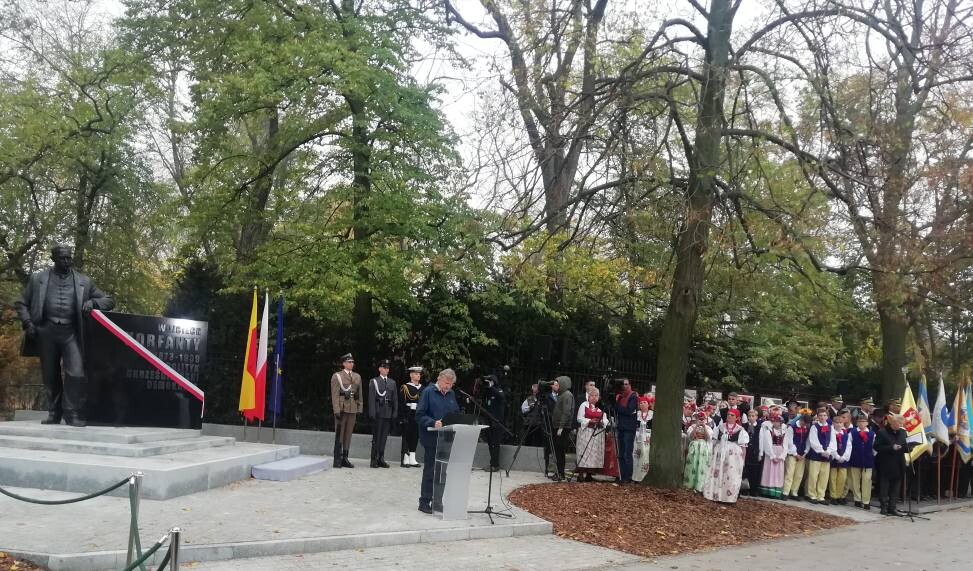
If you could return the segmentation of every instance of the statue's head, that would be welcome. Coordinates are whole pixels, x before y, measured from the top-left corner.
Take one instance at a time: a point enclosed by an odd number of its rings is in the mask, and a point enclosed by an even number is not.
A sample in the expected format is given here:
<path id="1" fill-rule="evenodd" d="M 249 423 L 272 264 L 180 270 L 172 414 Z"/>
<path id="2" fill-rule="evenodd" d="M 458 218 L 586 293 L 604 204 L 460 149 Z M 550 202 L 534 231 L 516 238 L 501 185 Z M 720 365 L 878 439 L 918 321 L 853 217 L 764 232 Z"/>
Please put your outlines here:
<path id="1" fill-rule="evenodd" d="M 62 273 L 66 273 L 71 269 L 73 262 L 73 250 L 70 246 L 63 244 L 56 244 L 51 251 L 51 259 L 54 263 L 55 270 Z"/>

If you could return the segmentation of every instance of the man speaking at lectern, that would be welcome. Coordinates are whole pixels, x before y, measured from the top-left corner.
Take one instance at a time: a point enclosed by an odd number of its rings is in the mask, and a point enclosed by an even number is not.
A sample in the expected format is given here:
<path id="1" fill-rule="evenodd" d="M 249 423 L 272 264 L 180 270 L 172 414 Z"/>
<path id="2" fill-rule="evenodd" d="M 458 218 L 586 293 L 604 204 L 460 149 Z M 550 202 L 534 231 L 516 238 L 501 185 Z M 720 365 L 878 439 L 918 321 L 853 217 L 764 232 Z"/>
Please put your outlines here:
<path id="1" fill-rule="evenodd" d="M 449 414 L 459 412 L 459 406 L 452 388 L 456 380 L 456 373 L 448 367 L 440 372 L 434 385 L 423 390 L 420 396 L 416 414 L 416 419 L 419 429 L 419 437 L 424 450 L 423 470 L 421 484 L 421 490 L 418 510 L 428 514 L 433 513 L 432 506 L 433 484 L 437 437 L 437 432 L 427 430 L 432 427 L 439 428 L 443 426 L 442 420 Z"/>

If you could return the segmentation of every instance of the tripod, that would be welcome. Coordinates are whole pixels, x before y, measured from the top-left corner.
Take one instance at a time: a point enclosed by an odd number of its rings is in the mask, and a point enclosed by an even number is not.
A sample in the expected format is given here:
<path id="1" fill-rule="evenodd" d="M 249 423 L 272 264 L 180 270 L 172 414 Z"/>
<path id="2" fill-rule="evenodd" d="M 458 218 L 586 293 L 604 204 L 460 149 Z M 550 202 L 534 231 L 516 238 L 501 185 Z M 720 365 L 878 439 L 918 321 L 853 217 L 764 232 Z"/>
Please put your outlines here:
<path id="1" fill-rule="evenodd" d="M 544 437 L 544 441 L 551 453 L 554 453 L 554 445 L 551 427 L 552 425 L 549 411 L 542 401 L 547 395 L 538 394 L 536 401 L 529 407 L 525 416 L 529 418 L 536 412 L 539 418 L 539 422 L 529 423 L 526 426 L 511 461 L 506 470 L 506 475 L 509 476 L 511 468 L 515 463 L 521 449 L 528 436 L 534 432 L 539 428 L 542 432 Z M 547 475 L 547 465 L 545 465 L 544 474 Z M 558 474 L 563 479 L 564 475 Z M 557 467 L 555 471 L 557 474 Z"/>
<path id="2" fill-rule="evenodd" d="M 494 471 L 492 465 L 488 471 L 488 490 L 486 506 L 483 510 L 468 510 L 468 513 L 482 513 L 488 515 L 491 525 L 495 525 L 494 516 L 498 517 L 513 518 L 513 514 L 500 512 L 495 511 L 491 505 L 492 499 L 492 483 Z M 482 404 L 469 394 L 459 389 L 455 389 L 461 394 L 468 398 L 471 403 L 473 403 L 477 411 L 485 415 L 491 422 L 490 429 L 502 428 L 506 434 L 513 436 L 512 432 L 492 414 L 484 408 Z"/>
<path id="3" fill-rule="evenodd" d="M 918 459 L 910 462 L 909 466 L 911 467 L 912 482 L 907 482 L 906 486 L 907 506 L 906 514 L 912 523 L 917 518 L 923 520 L 929 521 L 929 518 L 919 515 L 912 511 L 912 495 L 909 484 L 915 481 L 917 496 L 921 498 L 921 482 L 919 479 L 919 473 L 917 469 Z"/>

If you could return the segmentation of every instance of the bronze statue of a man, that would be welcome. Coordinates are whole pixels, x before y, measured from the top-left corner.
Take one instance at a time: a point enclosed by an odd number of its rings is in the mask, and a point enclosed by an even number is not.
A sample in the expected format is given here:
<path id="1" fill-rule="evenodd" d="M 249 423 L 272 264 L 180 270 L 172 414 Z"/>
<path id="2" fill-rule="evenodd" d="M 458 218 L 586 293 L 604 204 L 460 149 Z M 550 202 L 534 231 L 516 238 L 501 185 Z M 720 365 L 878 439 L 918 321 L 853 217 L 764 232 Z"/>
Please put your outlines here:
<path id="1" fill-rule="evenodd" d="M 83 361 L 83 314 L 95 309 L 109 310 L 114 307 L 113 299 L 97 288 L 89 277 L 72 269 L 73 252 L 71 247 L 59 244 L 52 248 L 51 255 L 54 267 L 33 273 L 19 300 L 14 304 L 24 330 L 23 356 L 40 356 L 43 380 L 48 396 L 48 416 L 43 424 L 59 424 L 63 418 L 68 425 L 79 427 L 87 426 L 83 416 L 85 371 Z"/>

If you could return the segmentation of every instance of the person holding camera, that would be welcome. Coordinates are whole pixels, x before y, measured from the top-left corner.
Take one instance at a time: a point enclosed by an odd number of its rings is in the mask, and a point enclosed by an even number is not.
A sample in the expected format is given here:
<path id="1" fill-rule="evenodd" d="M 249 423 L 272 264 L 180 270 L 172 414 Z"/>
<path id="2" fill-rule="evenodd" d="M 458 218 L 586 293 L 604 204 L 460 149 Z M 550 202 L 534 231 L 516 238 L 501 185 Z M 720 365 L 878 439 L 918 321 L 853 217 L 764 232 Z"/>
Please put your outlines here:
<path id="1" fill-rule="evenodd" d="M 554 451 L 557 470 L 553 478 L 556 482 L 565 479 L 565 455 L 570 435 L 575 419 L 575 403 L 574 396 L 570 390 L 572 382 L 570 377 L 562 375 L 556 378 L 552 385 L 552 394 L 556 398 L 552 412 L 552 423 Z"/>
<path id="2" fill-rule="evenodd" d="M 354 468 L 348 459 L 353 432 L 357 415 L 363 411 L 363 400 L 361 394 L 361 376 L 353 371 L 355 362 L 353 356 L 349 353 L 341 357 L 342 369 L 331 376 L 331 398 L 335 420 L 334 468 Z"/>
<path id="3" fill-rule="evenodd" d="M 372 378 L 369 384 L 369 417 L 372 423 L 372 429 L 373 438 L 372 442 L 370 468 L 390 468 L 389 464 L 385 462 L 384 456 L 388 435 L 390 431 L 393 419 L 398 416 L 398 399 L 396 393 L 396 382 L 389 377 L 390 362 L 387 358 L 378 365 L 379 376 Z"/>
<path id="4" fill-rule="evenodd" d="M 638 425 L 636 417 L 638 408 L 638 393 L 632 389 L 629 379 L 621 379 L 621 390 L 616 396 L 615 408 L 619 448 L 618 455 L 620 475 L 620 484 L 633 483 L 633 454 L 636 430 Z"/>
<path id="5" fill-rule="evenodd" d="M 504 430 L 503 426 L 506 410 L 506 391 L 495 375 L 487 375 L 483 381 L 485 386 L 483 403 L 485 409 L 493 418 L 488 418 L 488 427 L 486 435 L 490 456 L 490 471 L 498 471 L 500 467 L 500 452 L 501 442 Z"/>

